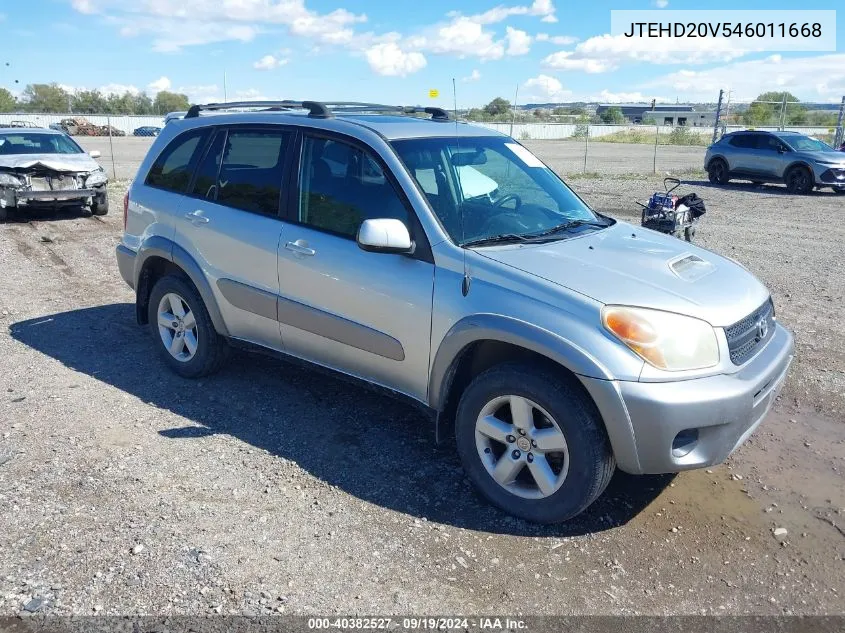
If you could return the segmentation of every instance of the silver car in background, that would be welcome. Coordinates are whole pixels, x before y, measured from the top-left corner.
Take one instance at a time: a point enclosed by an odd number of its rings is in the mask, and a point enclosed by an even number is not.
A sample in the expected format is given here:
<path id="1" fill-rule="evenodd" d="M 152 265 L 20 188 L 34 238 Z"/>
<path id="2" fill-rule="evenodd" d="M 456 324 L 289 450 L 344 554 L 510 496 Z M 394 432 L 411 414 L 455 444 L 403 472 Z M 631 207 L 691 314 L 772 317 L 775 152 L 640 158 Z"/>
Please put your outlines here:
<path id="1" fill-rule="evenodd" d="M 796 132 L 784 131 L 739 131 L 724 135 L 719 141 L 708 148 L 705 157 L 705 167 L 711 183 L 726 184 L 732 179 L 749 180 L 756 184 L 784 182 L 791 193 L 802 194 L 810 193 L 813 189 L 830 187 L 835 193 L 845 193 L 845 155 L 819 140 Z"/>
<path id="2" fill-rule="evenodd" d="M 5 220 L 9 210 L 25 211 L 30 208 L 44 207 L 57 209 L 72 206 L 89 208 L 94 215 L 104 215 L 108 213 L 107 176 L 102 168 L 94 159 L 99 156 L 99 152 L 86 153 L 74 140 L 62 132 L 48 129 L 13 128 L 0 128 L 0 221 Z"/>
<path id="3" fill-rule="evenodd" d="M 452 431 L 467 475 L 488 501 L 520 517 L 539 522 L 563 521 L 580 513 L 603 492 L 616 468 L 635 474 L 673 472 L 719 464 L 749 437 L 773 404 L 793 358 L 793 337 L 777 320 L 769 291 L 740 264 L 691 244 L 597 214 L 530 151 L 508 136 L 453 120 L 442 110 L 359 104 L 285 101 L 193 107 L 183 119 L 169 123 L 155 140 L 126 196 L 124 234 L 116 252 L 121 275 L 136 292 L 136 320 L 148 327 L 165 363 L 181 377 L 200 377 L 219 369 L 231 345 L 296 357 L 391 391 L 430 411 L 439 438 Z M 264 111 L 224 113 L 227 107 Z"/>

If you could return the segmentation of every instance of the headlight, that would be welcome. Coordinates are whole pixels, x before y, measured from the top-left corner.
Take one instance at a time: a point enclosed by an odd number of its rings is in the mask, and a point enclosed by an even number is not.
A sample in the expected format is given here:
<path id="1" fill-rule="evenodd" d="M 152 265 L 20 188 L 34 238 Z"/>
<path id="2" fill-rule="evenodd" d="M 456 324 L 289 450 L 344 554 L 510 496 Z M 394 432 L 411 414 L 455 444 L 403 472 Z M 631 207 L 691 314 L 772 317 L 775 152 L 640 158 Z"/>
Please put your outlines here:
<path id="1" fill-rule="evenodd" d="M 4 173 L 0 173 L 0 186 L 20 187 L 24 185 L 24 181 L 18 177 L 12 174 Z"/>
<path id="2" fill-rule="evenodd" d="M 86 186 L 87 187 L 97 186 L 108 183 L 108 179 L 104 171 L 101 169 L 96 171 L 95 171 L 88 175 L 85 182 Z"/>
<path id="3" fill-rule="evenodd" d="M 622 306 L 605 306 L 602 310 L 602 322 L 605 328 L 643 359 L 658 368 L 670 371 L 698 369 L 714 366 L 719 363 L 719 349 L 714 329 L 709 323 L 692 317 L 651 309 Z"/>

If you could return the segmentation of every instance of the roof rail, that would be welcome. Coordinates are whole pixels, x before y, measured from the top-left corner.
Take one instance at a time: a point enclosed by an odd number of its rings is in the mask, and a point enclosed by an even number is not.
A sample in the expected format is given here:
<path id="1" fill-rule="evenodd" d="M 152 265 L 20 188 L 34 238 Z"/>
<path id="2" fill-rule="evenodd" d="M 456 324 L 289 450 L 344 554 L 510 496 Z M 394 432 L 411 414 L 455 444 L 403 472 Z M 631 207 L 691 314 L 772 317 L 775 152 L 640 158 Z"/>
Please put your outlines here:
<path id="1" fill-rule="evenodd" d="M 183 118 L 197 118 L 201 111 L 212 111 L 243 108 L 257 108 L 272 111 L 302 109 L 309 110 L 308 116 L 314 118 L 331 118 L 335 112 L 346 113 L 391 112 L 398 114 L 413 114 L 422 112 L 432 115 L 432 121 L 450 121 L 449 113 L 444 109 L 435 107 L 399 106 L 361 102 L 331 102 L 280 100 L 282 101 L 257 101 L 214 103 L 191 106 Z"/>

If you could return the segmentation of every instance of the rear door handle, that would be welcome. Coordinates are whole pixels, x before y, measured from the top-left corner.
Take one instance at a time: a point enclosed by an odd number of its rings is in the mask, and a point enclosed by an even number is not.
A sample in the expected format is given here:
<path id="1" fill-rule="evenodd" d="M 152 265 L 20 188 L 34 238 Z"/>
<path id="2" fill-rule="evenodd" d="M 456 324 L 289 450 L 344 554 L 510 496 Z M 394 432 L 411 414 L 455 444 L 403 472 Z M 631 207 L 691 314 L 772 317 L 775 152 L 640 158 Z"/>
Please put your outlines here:
<path id="1" fill-rule="evenodd" d="M 185 214 L 185 218 L 186 218 L 195 224 L 204 224 L 209 222 L 209 218 L 203 215 L 201 211 L 197 210 Z"/>
<path id="2" fill-rule="evenodd" d="M 307 256 L 311 256 L 315 255 L 316 251 L 308 246 L 306 241 L 301 239 L 294 242 L 286 242 L 285 248 L 297 254 Z"/>

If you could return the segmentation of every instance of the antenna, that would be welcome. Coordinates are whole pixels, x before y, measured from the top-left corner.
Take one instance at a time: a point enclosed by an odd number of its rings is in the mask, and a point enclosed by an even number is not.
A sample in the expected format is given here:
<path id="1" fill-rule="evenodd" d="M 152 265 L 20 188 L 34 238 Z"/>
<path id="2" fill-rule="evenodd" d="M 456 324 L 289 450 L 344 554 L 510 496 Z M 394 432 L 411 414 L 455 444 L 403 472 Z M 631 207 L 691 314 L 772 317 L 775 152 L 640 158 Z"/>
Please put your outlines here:
<path id="1" fill-rule="evenodd" d="M 518 93 L 518 85 L 517 83 L 515 94 L 513 106 L 513 113 L 509 136 L 513 137 L 513 129 L 515 121 L 517 105 Z"/>
<path id="2" fill-rule="evenodd" d="M 228 102 L 227 95 L 227 85 L 226 76 L 226 72 L 224 69 L 223 76 L 223 82 L 224 98 L 224 102 Z"/>

